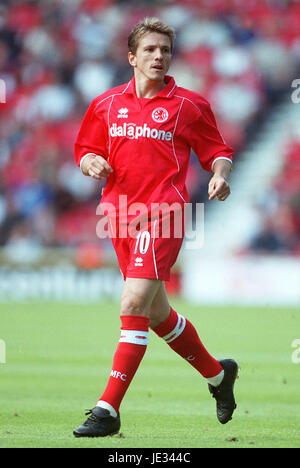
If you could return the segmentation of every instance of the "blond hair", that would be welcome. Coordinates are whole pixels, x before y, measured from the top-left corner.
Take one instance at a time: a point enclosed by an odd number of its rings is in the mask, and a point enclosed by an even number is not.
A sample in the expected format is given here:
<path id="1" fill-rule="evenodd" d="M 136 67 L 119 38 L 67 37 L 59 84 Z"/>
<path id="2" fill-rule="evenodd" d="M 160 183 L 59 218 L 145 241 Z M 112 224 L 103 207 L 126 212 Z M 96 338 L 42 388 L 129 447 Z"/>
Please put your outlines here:
<path id="1" fill-rule="evenodd" d="M 162 22 L 156 17 L 147 17 L 135 25 L 128 38 L 128 51 L 135 55 L 138 45 L 139 39 L 145 34 L 150 32 L 154 32 L 167 35 L 169 37 L 171 45 L 171 51 L 173 51 L 174 43 L 176 35 L 174 29 L 168 25 Z"/>

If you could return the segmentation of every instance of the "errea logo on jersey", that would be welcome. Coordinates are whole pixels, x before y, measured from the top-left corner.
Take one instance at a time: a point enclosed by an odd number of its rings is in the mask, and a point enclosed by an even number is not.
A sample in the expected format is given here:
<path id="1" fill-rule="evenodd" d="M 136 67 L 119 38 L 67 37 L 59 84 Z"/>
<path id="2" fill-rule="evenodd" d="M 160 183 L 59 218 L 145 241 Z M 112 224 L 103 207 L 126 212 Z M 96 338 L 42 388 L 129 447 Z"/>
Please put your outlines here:
<path id="1" fill-rule="evenodd" d="M 137 257 L 135 260 L 135 266 L 143 266 L 143 259 L 141 257 Z"/>
<path id="2" fill-rule="evenodd" d="M 128 109 L 126 108 L 121 108 L 118 110 L 118 114 L 117 118 L 128 118 Z"/>
<path id="3" fill-rule="evenodd" d="M 109 130 L 111 137 L 125 137 L 129 139 L 137 139 L 141 137 L 149 138 L 164 141 L 172 141 L 172 132 L 169 131 L 159 130 L 156 128 L 150 128 L 146 123 L 142 126 L 137 126 L 136 124 L 132 123 L 129 124 L 125 123 L 119 126 L 115 122 Z"/>

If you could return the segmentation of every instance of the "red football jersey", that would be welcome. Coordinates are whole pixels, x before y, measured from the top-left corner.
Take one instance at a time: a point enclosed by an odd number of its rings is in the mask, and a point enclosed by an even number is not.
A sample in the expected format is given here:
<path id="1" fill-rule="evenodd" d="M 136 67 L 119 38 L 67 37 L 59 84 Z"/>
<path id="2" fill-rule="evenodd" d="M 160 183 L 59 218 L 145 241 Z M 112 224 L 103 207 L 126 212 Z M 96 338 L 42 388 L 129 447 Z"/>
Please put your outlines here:
<path id="1" fill-rule="evenodd" d="M 101 202 L 111 203 L 118 211 L 119 195 L 126 195 L 128 205 L 136 202 L 143 203 L 149 207 L 153 203 L 188 203 L 189 197 L 185 183 L 191 150 L 193 148 L 204 170 L 211 171 L 214 163 L 218 158 L 232 160 L 233 150 L 224 141 L 217 128 L 215 119 L 208 102 L 198 94 L 178 86 L 172 77 L 165 76 L 166 85 L 153 99 L 137 98 L 134 77 L 130 82 L 111 89 L 93 100 L 85 115 L 75 145 L 75 159 L 79 166 L 86 153 L 95 153 L 105 158 L 114 170 L 108 178 Z"/>

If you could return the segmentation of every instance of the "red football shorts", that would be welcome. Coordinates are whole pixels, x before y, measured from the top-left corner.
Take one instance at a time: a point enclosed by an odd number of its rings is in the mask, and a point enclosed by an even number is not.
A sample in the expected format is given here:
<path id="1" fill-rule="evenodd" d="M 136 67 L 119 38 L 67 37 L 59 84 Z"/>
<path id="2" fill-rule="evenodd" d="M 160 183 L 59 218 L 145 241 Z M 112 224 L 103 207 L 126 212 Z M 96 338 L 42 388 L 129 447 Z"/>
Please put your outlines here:
<path id="1" fill-rule="evenodd" d="M 184 219 L 174 222 L 174 216 L 166 216 L 155 219 L 151 219 L 134 226 L 134 230 L 130 225 L 119 227 L 115 230 L 110 226 L 111 239 L 118 259 L 119 267 L 123 275 L 124 281 L 127 278 L 145 278 L 156 279 L 166 281 L 170 281 L 170 271 L 176 260 L 183 242 L 184 234 Z M 119 235 L 112 235 L 115 231 Z"/>

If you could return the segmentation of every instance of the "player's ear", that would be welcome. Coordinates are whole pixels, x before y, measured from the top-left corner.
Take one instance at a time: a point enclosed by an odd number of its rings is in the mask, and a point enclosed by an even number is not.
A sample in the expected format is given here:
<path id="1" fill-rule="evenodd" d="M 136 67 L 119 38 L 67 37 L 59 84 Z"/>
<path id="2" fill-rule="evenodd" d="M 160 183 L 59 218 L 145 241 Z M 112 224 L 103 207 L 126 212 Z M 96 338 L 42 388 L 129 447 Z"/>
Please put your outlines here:
<path id="1" fill-rule="evenodd" d="M 128 52 L 128 59 L 131 66 L 135 67 L 136 65 L 136 57 L 132 52 Z"/>

